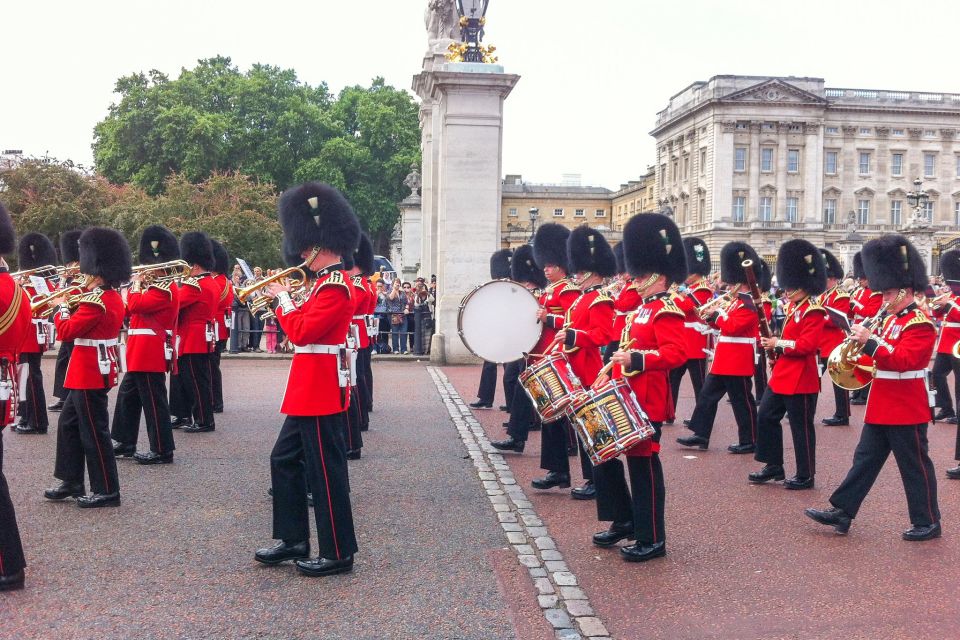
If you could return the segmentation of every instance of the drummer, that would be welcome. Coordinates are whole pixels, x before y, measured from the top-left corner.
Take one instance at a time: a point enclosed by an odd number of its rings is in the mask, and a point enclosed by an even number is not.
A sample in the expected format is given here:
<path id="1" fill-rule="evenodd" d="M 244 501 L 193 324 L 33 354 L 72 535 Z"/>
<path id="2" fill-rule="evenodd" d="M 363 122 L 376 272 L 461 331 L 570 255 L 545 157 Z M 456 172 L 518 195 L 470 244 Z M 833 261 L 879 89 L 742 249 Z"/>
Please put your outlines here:
<path id="1" fill-rule="evenodd" d="M 625 453 L 631 486 L 628 490 L 621 460 L 615 458 L 594 468 L 594 480 L 596 485 L 598 520 L 613 521 L 609 529 L 593 535 L 593 544 L 609 548 L 624 539 L 633 539 L 636 543 L 620 548 L 620 554 L 627 561 L 640 563 L 666 554 L 664 514 L 665 490 L 663 471 L 658 455 L 661 424 L 675 416 L 669 374 L 686 360 L 686 341 L 684 333 L 684 312 L 679 309 L 668 291 L 671 284 L 683 282 L 687 275 L 686 258 L 680 233 L 671 219 L 661 214 L 644 214 L 631 218 L 622 230 L 626 265 L 642 298 L 642 303 L 638 310 L 628 316 L 619 349 L 612 355 L 613 379 L 625 378 L 657 431 L 652 439 L 642 441 Z M 595 380 L 595 388 L 607 383 L 609 379 L 604 375 Z"/>

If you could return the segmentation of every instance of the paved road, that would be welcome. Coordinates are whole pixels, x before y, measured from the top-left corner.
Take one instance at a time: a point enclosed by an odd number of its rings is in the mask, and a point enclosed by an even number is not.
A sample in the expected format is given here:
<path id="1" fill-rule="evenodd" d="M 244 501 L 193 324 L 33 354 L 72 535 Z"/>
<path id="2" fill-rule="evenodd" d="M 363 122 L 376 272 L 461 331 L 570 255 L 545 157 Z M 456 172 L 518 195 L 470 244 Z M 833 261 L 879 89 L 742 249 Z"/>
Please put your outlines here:
<path id="1" fill-rule="evenodd" d="M 351 463 L 354 509 L 361 551 L 353 574 L 315 581 L 298 576 L 292 566 L 265 568 L 252 561 L 253 550 L 270 542 L 269 453 L 281 420 L 276 413 L 289 362 L 236 360 L 223 365 L 228 411 L 219 417 L 216 433 L 192 435 L 177 432 L 176 465 L 143 468 L 130 461 L 120 461 L 123 507 L 91 512 L 42 500 L 41 491 L 52 483 L 54 436 L 23 436 L 5 432 L 5 464 L 28 554 L 28 589 L 0 596 L 0 637 L 9 638 L 322 638 L 540 639 L 552 637 L 537 607 L 526 572 L 520 569 L 423 364 L 376 362 L 377 404 L 362 460 Z M 44 360 L 45 381 L 52 382 L 52 360 Z"/>

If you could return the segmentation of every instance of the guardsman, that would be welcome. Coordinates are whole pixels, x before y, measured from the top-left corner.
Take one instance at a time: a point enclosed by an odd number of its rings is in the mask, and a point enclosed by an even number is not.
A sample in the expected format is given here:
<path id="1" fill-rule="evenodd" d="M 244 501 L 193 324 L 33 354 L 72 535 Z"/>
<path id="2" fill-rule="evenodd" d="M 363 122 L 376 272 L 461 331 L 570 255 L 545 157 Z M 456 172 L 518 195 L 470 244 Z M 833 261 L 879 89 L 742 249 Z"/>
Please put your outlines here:
<path id="1" fill-rule="evenodd" d="M 769 293 L 772 281 L 771 269 L 765 259 L 760 258 L 757 269 L 756 275 L 760 292 L 764 317 L 768 326 L 772 331 L 773 305 Z M 758 402 L 767 387 L 767 374 L 768 364 L 765 357 L 756 359 L 754 378 L 754 395 Z M 758 342 L 761 336 L 758 323 L 758 332 L 757 336 Z"/>
<path id="2" fill-rule="evenodd" d="M 59 243 L 61 260 L 66 275 L 57 286 L 61 289 L 66 288 L 72 285 L 77 278 L 79 263 L 79 239 L 83 231 L 81 228 L 65 232 L 61 235 Z M 62 410 L 67 396 L 67 390 L 63 387 L 66 373 L 73 347 L 73 343 L 58 337 L 61 342 L 56 359 L 53 394 L 58 400 L 47 406 L 48 410 L 58 412 Z"/>
<path id="3" fill-rule="evenodd" d="M 215 431 L 215 420 L 212 409 L 213 401 L 209 359 L 215 345 L 214 325 L 221 288 L 211 274 L 215 264 L 212 244 L 208 236 L 201 232 L 188 232 L 181 237 L 180 244 L 181 257 L 191 266 L 190 276 L 183 279 L 179 288 L 179 314 L 177 324 L 178 360 L 177 373 L 171 376 L 170 391 L 170 411 L 176 418 L 172 424 L 173 428 L 183 427 L 184 432 L 195 433 Z"/>
<path id="4" fill-rule="evenodd" d="M 166 387 L 166 373 L 171 371 L 174 359 L 174 335 L 179 308 L 179 288 L 172 278 L 159 278 L 157 273 L 141 272 L 133 276 L 130 286 L 124 293 L 129 323 L 126 348 L 126 371 L 119 387 L 114 412 L 111 436 L 115 442 L 114 451 L 117 457 L 133 457 L 139 464 L 167 464 L 172 462 L 175 447 Z M 180 252 L 176 236 L 162 225 L 151 225 L 144 230 L 139 245 L 139 260 L 142 265 L 157 264 L 179 259 Z M 136 452 L 141 413 L 145 416 L 150 451 L 143 453 Z"/>
<path id="5" fill-rule="evenodd" d="M 817 304 L 817 297 L 825 290 L 829 268 L 822 253 L 807 240 L 795 239 L 783 244 L 779 250 L 776 267 L 778 284 L 784 289 L 789 302 L 781 337 L 760 338 L 763 349 L 774 352 L 776 358 L 769 383 L 762 397 L 758 412 L 758 435 L 755 459 L 766 464 L 760 471 L 749 474 L 749 482 L 757 483 L 784 479 L 782 418 L 786 414 L 789 422 L 795 454 L 797 474 L 784 482 L 786 489 L 809 489 L 814 486 L 816 443 L 814 419 L 820 386 L 820 375 L 816 360 L 818 348 L 823 344 L 821 333 L 825 328 L 826 311 Z"/>
<path id="6" fill-rule="evenodd" d="M 947 375 L 952 372 L 954 376 L 954 392 L 960 402 L 960 359 L 953 357 L 953 349 L 960 341 L 960 250 L 949 250 L 940 256 L 940 271 L 945 284 L 950 289 L 936 298 L 932 308 L 933 316 L 941 320 L 940 329 L 935 351 L 935 357 L 931 375 L 936 392 L 936 405 L 939 409 L 934 419 L 956 424 L 957 415 L 947 379 Z"/>
<path id="7" fill-rule="evenodd" d="M 595 467 L 594 472 L 597 489 L 597 508 L 599 521 L 612 521 L 610 528 L 593 536 L 594 545 L 608 547 L 625 538 L 634 539 L 636 543 L 620 548 L 620 555 L 627 561 L 641 562 L 665 555 L 665 483 L 659 455 L 660 427 L 665 420 L 673 418 L 674 412 L 669 374 L 686 359 L 685 315 L 675 303 L 668 289 L 672 283 L 683 282 L 687 275 L 687 262 L 679 230 L 669 217 L 659 214 L 645 214 L 632 217 L 624 227 L 625 261 L 642 300 L 641 307 L 629 316 L 620 343 L 620 348 L 613 356 L 613 377 L 626 379 L 656 431 L 656 435 L 629 449 L 625 455 L 630 481 L 628 490 L 621 459 L 613 459 Z M 600 386 L 607 381 L 603 375 L 593 386 Z"/>
<path id="8" fill-rule="evenodd" d="M 130 250 L 124 237 L 113 229 L 92 227 L 82 233 L 79 243 L 79 269 L 85 280 L 84 293 L 69 300 L 65 294 L 51 301 L 58 305 L 53 316 L 58 336 L 74 344 L 64 384 L 68 394 L 58 424 L 55 476 L 61 484 L 44 492 L 48 500 L 60 500 L 76 496 L 79 508 L 120 506 L 120 492 L 117 468 L 109 431 L 108 391 L 118 384 L 119 362 L 117 339 L 126 313 L 117 287 L 130 280 L 132 267 Z M 89 475 L 92 495 L 84 495 L 84 465 Z"/>
<path id="9" fill-rule="evenodd" d="M 279 210 L 285 246 L 299 255 L 318 276 L 308 298 L 298 309 L 284 284 L 272 283 L 267 292 L 279 301 L 277 319 L 295 349 L 281 410 L 286 417 L 270 457 L 273 494 L 273 538 L 280 540 L 274 547 L 257 550 L 255 559 L 270 566 L 294 559 L 300 573 L 315 577 L 351 571 L 357 547 L 350 502 L 348 472 L 343 434 L 349 395 L 349 366 L 344 341 L 355 308 L 351 299 L 353 290 L 340 262 L 341 256 L 353 254 L 360 240 L 360 226 L 347 200 L 331 186 L 313 182 L 291 188 L 280 197 Z M 310 531 L 307 498 L 308 486 L 314 497 L 319 556 L 310 560 Z"/>
<path id="10" fill-rule="evenodd" d="M 368 430 L 369 418 L 367 411 L 366 395 L 368 388 L 365 378 L 366 370 L 361 364 L 361 353 L 365 350 L 369 350 L 370 342 L 366 327 L 367 319 L 366 312 L 369 305 L 369 290 L 366 285 L 364 273 L 373 269 L 374 256 L 371 242 L 365 234 L 361 234 L 359 246 L 354 253 L 344 258 L 345 270 L 350 279 L 353 290 L 351 294 L 354 306 L 350 330 L 350 336 L 357 354 L 355 363 L 356 383 L 351 389 L 351 401 L 347 416 L 348 427 L 345 433 L 348 459 L 360 459 L 363 442 L 361 432 Z"/>
<path id="11" fill-rule="evenodd" d="M 568 309 L 565 322 L 554 338 L 554 343 L 562 348 L 573 372 L 584 387 L 592 386 L 602 367 L 601 349 L 610 342 L 614 316 L 613 300 L 602 290 L 603 279 L 613 276 L 616 271 L 616 261 L 612 249 L 600 232 L 585 225 L 572 230 L 567 241 L 567 263 L 574 275 L 574 283 L 582 293 Z M 542 451 L 552 450 L 552 458 L 561 462 L 559 469 L 549 469 L 548 476 L 531 482 L 536 489 L 547 489 L 561 484 L 564 477 L 569 484 L 569 461 L 567 457 L 558 455 L 563 436 L 555 423 L 547 426 L 542 431 Z M 591 461 L 577 438 L 582 473 L 586 482 L 574 495 L 578 499 L 592 499 L 595 495 Z"/>
<path id="12" fill-rule="evenodd" d="M 482 365 L 481 374 L 477 395 L 477 401 L 467 405 L 473 409 L 492 409 L 495 395 L 497 379 L 497 363 L 484 361 Z M 501 249 L 490 255 L 490 274 L 491 280 L 505 279 L 511 277 L 511 265 L 513 254 L 513 249 Z M 506 366 L 504 364 L 504 391 L 506 396 Z"/>
<path id="13" fill-rule="evenodd" d="M 20 419 L 14 430 L 18 433 L 43 434 L 47 433 L 49 422 L 44 391 L 41 364 L 42 355 L 53 343 L 53 325 L 46 318 L 33 317 L 34 330 L 25 340 L 20 353 L 20 386 L 24 401 L 18 404 Z M 21 238 L 18 248 L 18 259 L 19 269 L 23 271 L 57 264 L 56 251 L 51 241 L 45 235 L 38 233 L 28 233 Z M 49 294 L 52 287 L 43 275 L 37 275 L 20 284 L 29 297 Z"/>
<path id="14" fill-rule="evenodd" d="M 862 250 L 863 264 L 872 290 L 881 292 L 888 312 L 877 327 L 855 324 L 851 330 L 852 336 L 873 359 L 876 371 L 868 399 L 862 432 L 853 457 L 853 464 L 846 477 L 830 498 L 831 507 L 825 510 L 807 509 L 805 514 L 820 523 L 832 526 L 838 534 L 845 534 L 891 452 L 893 452 L 905 490 L 912 527 L 901 535 L 906 541 L 924 541 L 941 536 L 940 516 L 934 467 L 928 452 L 927 428 L 931 418 L 926 375 L 937 335 L 932 322 L 914 303 L 914 291 L 924 289 L 927 284 L 925 260 L 903 235 L 887 234 L 865 244 Z"/>
<path id="15" fill-rule="evenodd" d="M 689 273 L 684 282 L 687 288 L 686 293 L 675 297 L 674 301 L 685 315 L 684 329 L 686 361 L 670 373 L 673 406 L 675 411 L 678 400 L 681 381 L 685 372 L 689 372 L 695 398 L 699 397 L 706 374 L 706 361 L 709 344 L 710 328 L 699 315 L 697 309 L 713 298 L 713 291 L 706 278 L 711 273 L 712 265 L 709 249 L 701 238 L 692 237 L 682 239 Z M 666 424 L 672 424 L 673 418 L 666 420 Z"/>
<path id="16" fill-rule="evenodd" d="M 863 266 L 861 251 L 854 254 L 853 263 L 854 278 L 858 284 L 858 288 L 851 297 L 851 311 L 853 324 L 861 324 L 866 320 L 875 316 L 882 304 L 882 292 L 871 290 Z M 865 405 L 870 388 L 870 384 L 852 393 L 850 401 L 850 405 Z"/>
<path id="17" fill-rule="evenodd" d="M 221 355 L 225 349 L 230 336 L 228 322 L 230 316 L 234 294 L 232 283 L 226 274 L 230 268 L 230 258 L 225 248 L 218 240 L 211 239 L 214 256 L 213 280 L 216 282 L 219 292 L 215 320 L 215 335 L 216 341 L 214 350 L 209 356 L 213 403 L 212 410 L 214 414 L 223 412 L 224 408 L 221 365 Z"/>
<path id="18" fill-rule="evenodd" d="M 376 261 L 371 242 L 369 252 L 358 263 L 362 269 L 363 283 L 367 293 L 367 302 L 365 313 L 366 331 L 369 345 L 359 353 L 358 364 L 364 372 L 364 380 L 366 384 L 366 391 L 363 395 L 364 406 L 367 416 L 367 420 L 362 430 L 369 430 L 369 415 L 373 410 L 373 393 L 374 385 L 372 367 L 372 355 L 374 346 L 378 338 L 379 328 L 379 320 L 375 313 L 378 297 L 375 286 L 370 279 L 376 269 Z"/>
<path id="19" fill-rule="evenodd" d="M 846 321 L 851 319 L 850 313 L 851 301 L 850 296 L 842 287 L 844 272 L 839 260 L 828 250 L 820 249 L 827 267 L 827 290 L 820 295 L 817 304 L 827 312 L 819 350 L 819 359 L 821 371 L 825 371 L 827 361 L 834 348 L 843 342 L 846 336 Z M 850 405 L 848 392 L 831 382 L 835 403 L 835 411 L 833 415 L 822 420 L 822 424 L 829 426 L 849 426 Z"/>
<path id="20" fill-rule="evenodd" d="M 676 439 L 682 445 L 707 450 L 715 419 L 718 405 L 725 394 L 729 396 L 734 416 L 738 426 L 738 443 L 728 446 L 728 452 L 736 454 L 752 453 L 755 449 L 757 410 L 752 388 L 752 380 L 759 355 L 757 348 L 758 318 L 747 284 L 747 277 L 742 263 L 747 260 L 759 264 L 759 258 L 751 246 L 742 242 L 730 242 L 723 247 L 721 253 L 721 279 L 730 285 L 728 293 L 733 299 L 729 304 L 719 303 L 706 320 L 720 330 L 711 369 L 697 398 L 696 406 L 689 425 L 693 435 Z"/>
<path id="21" fill-rule="evenodd" d="M 0 412 L 0 514 L 0 587 L 0 591 L 23 589 L 26 564 L 14 508 L 6 479 L 3 473 L 3 453 L 2 430 L 15 421 L 17 398 L 17 381 L 16 364 L 19 351 L 24 341 L 34 335 L 31 322 L 30 301 L 27 295 L 11 277 L 5 260 L 0 257 Z M 16 249 L 15 233 L 11 219 L 4 206 L 0 202 L 0 254 L 7 255 Z"/>
<path id="22" fill-rule="evenodd" d="M 624 256 L 623 243 L 619 242 L 613 248 L 617 266 L 616 281 L 607 290 L 614 300 L 615 315 L 611 342 L 604 348 L 604 363 L 608 363 L 614 352 L 619 351 L 620 337 L 625 327 L 627 316 L 640 306 L 642 299 L 627 271 Z"/>

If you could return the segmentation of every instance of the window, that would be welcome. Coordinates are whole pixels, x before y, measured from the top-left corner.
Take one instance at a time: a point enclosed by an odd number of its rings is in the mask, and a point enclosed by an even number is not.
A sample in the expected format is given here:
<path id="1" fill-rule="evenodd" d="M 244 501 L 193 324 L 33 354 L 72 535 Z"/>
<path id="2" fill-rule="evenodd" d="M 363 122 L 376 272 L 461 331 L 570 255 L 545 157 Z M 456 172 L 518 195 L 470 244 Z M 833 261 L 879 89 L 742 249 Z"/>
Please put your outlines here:
<path id="1" fill-rule="evenodd" d="M 802 125 L 798 124 L 790 124 L 789 127 L 789 131 L 792 132 L 802 132 Z"/>
<path id="2" fill-rule="evenodd" d="M 743 222 L 745 219 L 745 204 L 746 198 L 742 196 L 735 196 L 733 200 L 732 217 L 734 222 Z"/>
<path id="3" fill-rule="evenodd" d="M 857 225 L 865 225 L 869 224 L 870 202 L 869 200 L 862 199 L 858 200 L 857 217 Z"/>
<path id="4" fill-rule="evenodd" d="M 747 151 L 747 147 L 735 147 L 735 172 L 745 172 L 746 168 Z"/>
<path id="5" fill-rule="evenodd" d="M 564 209 L 562 208 L 555 208 L 553 212 L 554 217 L 563 217 L 564 215 Z"/>
<path id="6" fill-rule="evenodd" d="M 787 169 L 788 173 L 795 173 L 799 172 L 800 151 L 797 149 L 789 149 L 787 156 Z"/>
<path id="7" fill-rule="evenodd" d="M 606 217 L 606 213 L 605 209 L 596 209 L 595 213 L 595 217 L 597 218 L 601 218 Z"/>
<path id="8" fill-rule="evenodd" d="M 705 175 L 706 170 L 707 154 L 706 150 L 701 150 L 700 154 L 699 171 L 700 175 Z"/>
<path id="9" fill-rule="evenodd" d="M 674 161 L 672 164 L 672 177 L 675 182 L 679 179 L 679 175 L 678 168 L 679 170 L 679 165 L 678 161 Z"/>
<path id="10" fill-rule="evenodd" d="M 662 164 L 660 168 L 660 184 L 665 184 L 666 182 L 666 164 Z"/>
<path id="11" fill-rule="evenodd" d="M 764 221 L 772 221 L 772 205 L 773 197 L 765 196 L 760 198 L 758 213 L 759 220 Z"/>
<path id="12" fill-rule="evenodd" d="M 768 122 L 764 122 L 762 125 L 762 129 L 768 131 L 773 131 L 775 127 L 774 123 Z"/>
<path id="13" fill-rule="evenodd" d="M 511 217 L 517 217 L 518 215 L 518 209 L 516 208 L 509 208 L 509 213 L 507 214 Z"/>
<path id="14" fill-rule="evenodd" d="M 704 217 L 705 209 L 705 200 L 706 199 L 702 198 L 699 200 L 698 207 L 698 211 L 701 221 Z"/>
<path id="15" fill-rule="evenodd" d="M 761 172 L 773 172 L 773 148 L 762 148 L 761 151 Z"/>
<path id="16" fill-rule="evenodd" d="M 871 154 L 868 152 L 859 152 L 859 174 L 870 174 L 870 168 Z"/>
<path id="17" fill-rule="evenodd" d="M 935 166 L 936 154 L 932 153 L 923 153 L 924 163 L 924 177 L 935 177 Z"/>
<path id="18" fill-rule="evenodd" d="M 682 217 L 683 222 L 689 222 L 689 202 L 685 201 L 683 204 L 682 213 L 683 219 Z"/>
<path id="19" fill-rule="evenodd" d="M 689 174 L 689 158 L 690 157 L 686 156 L 683 159 L 683 179 L 687 179 L 687 178 Z"/>
<path id="20" fill-rule="evenodd" d="M 932 138 L 937 136 L 935 130 L 924 130 L 924 137 Z"/>
<path id="21" fill-rule="evenodd" d="M 861 127 L 859 130 L 860 134 L 867 135 L 871 134 L 871 128 Z"/>
<path id="22" fill-rule="evenodd" d="M 838 158 L 838 151 L 825 151 L 825 173 L 831 175 L 837 174 Z"/>
<path id="23" fill-rule="evenodd" d="M 957 178 L 960 178 L 960 155 L 956 155 L 956 174 Z"/>
<path id="24" fill-rule="evenodd" d="M 585 210 L 583 209 L 575 209 L 575 217 L 584 217 L 585 215 Z"/>
<path id="25" fill-rule="evenodd" d="M 892 129 L 891 134 L 894 136 L 903 136 L 904 134 L 904 129 L 898 129 L 894 128 L 896 129 Z"/>
<path id="26" fill-rule="evenodd" d="M 786 220 L 790 222 L 797 222 L 798 218 L 798 198 L 794 197 L 788 197 L 786 207 Z"/>
<path id="27" fill-rule="evenodd" d="M 840 132 L 839 131 L 838 127 L 826 127 L 826 133 L 829 134 L 837 134 Z"/>
<path id="28" fill-rule="evenodd" d="M 747 122 L 737 122 L 736 125 L 736 130 L 747 130 L 749 125 Z"/>
<path id="29" fill-rule="evenodd" d="M 903 153 L 895 153 L 891 155 L 891 176 L 903 176 Z"/>
<path id="30" fill-rule="evenodd" d="M 891 225 L 900 226 L 902 223 L 902 209 L 903 201 L 899 200 L 891 200 L 890 219 Z"/>
<path id="31" fill-rule="evenodd" d="M 924 204 L 924 213 L 926 217 L 929 221 L 933 222 L 934 218 L 934 202 L 928 199 Z"/>
<path id="32" fill-rule="evenodd" d="M 955 214 L 954 225 L 960 226 L 960 201 L 955 202 L 955 207 L 954 216 Z"/>
<path id="33" fill-rule="evenodd" d="M 835 224 L 836 222 L 837 199 L 824 199 L 824 224 Z"/>

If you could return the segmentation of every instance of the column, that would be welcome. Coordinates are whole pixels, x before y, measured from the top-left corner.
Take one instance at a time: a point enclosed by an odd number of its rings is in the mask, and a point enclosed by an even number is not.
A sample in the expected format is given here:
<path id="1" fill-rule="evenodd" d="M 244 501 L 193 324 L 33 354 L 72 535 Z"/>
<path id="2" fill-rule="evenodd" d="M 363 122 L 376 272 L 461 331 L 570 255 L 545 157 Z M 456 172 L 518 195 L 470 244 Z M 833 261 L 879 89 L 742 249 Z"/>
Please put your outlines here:
<path id="1" fill-rule="evenodd" d="M 759 187 L 761 178 L 760 169 L 760 147 L 759 142 L 762 123 L 758 121 L 754 121 L 749 124 L 750 138 L 749 163 L 749 195 L 745 219 L 749 221 L 758 220 L 759 192 Z"/>

